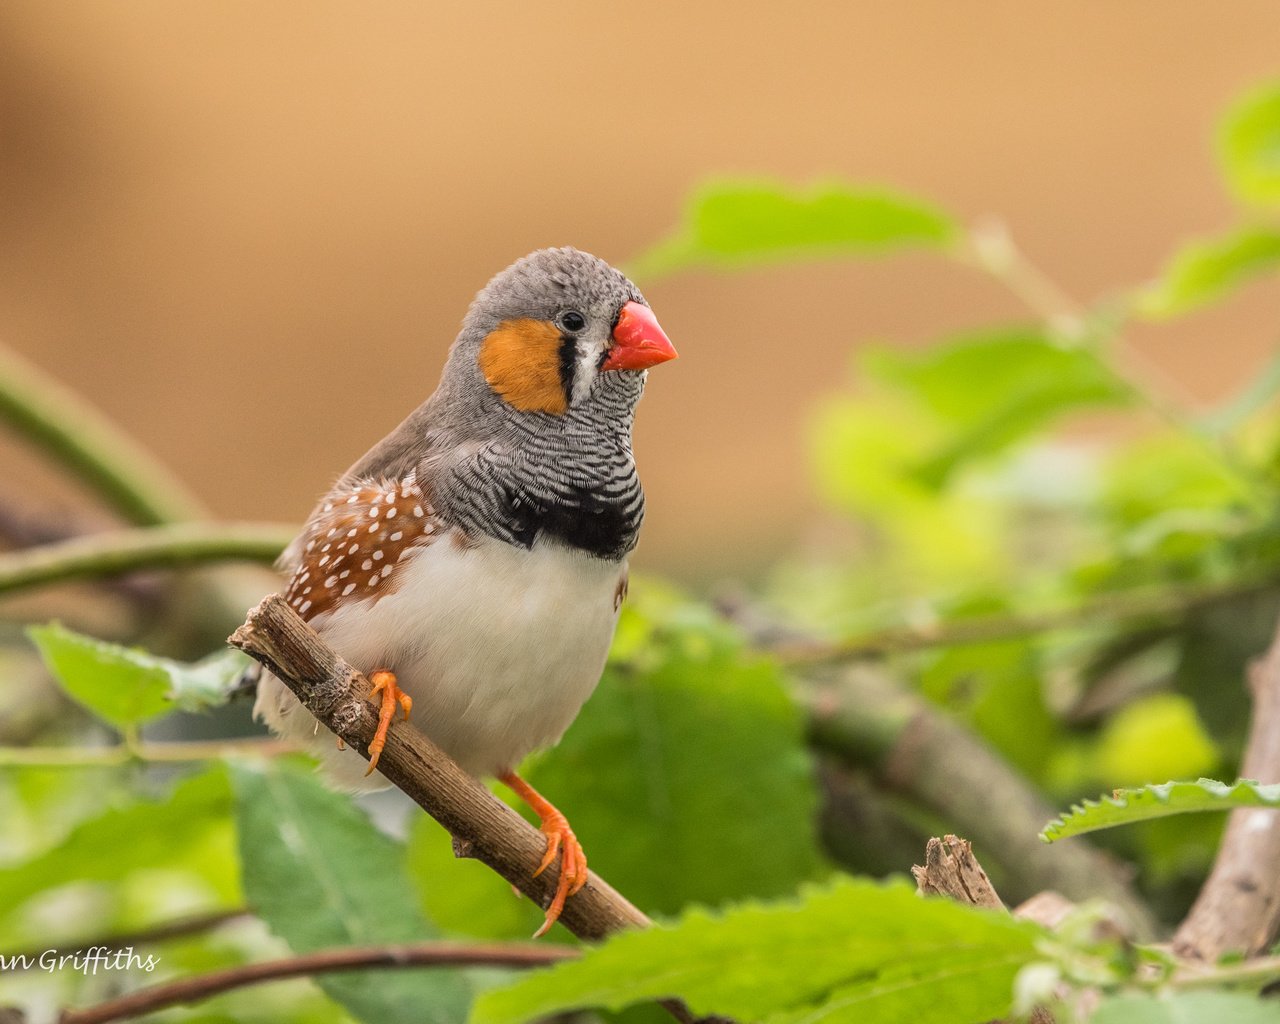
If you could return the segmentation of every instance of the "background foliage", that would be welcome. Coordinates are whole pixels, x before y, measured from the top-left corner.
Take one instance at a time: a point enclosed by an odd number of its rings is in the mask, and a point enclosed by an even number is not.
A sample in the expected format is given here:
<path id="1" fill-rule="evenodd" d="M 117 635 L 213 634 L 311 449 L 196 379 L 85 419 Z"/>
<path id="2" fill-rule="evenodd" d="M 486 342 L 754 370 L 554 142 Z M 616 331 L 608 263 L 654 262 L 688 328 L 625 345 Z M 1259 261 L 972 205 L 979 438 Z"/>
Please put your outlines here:
<path id="1" fill-rule="evenodd" d="M 520 979 L 495 971 L 340 974 L 230 994 L 155 1019 L 516 1021 L 568 1009 L 640 1014 L 653 998 L 679 994 L 696 1009 L 770 1021 L 981 1021 L 1048 1000 L 1098 1021 L 1275 1020 L 1277 1011 L 1248 992 L 1280 974 L 1273 966 L 1208 992 L 1183 984 L 1161 953 L 1099 932 L 1094 908 L 1054 933 L 996 914 L 917 898 L 902 884 L 846 876 L 906 869 L 929 833 L 961 829 L 952 812 L 887 783 L 864 751 L 812 743 L 810 688 L 834 663 L 867 657 L 903 697 L 920 698 L 983 739 L 1009 771 L 1061 807 L 1111 787 L 1236 775 L 1248 716 L 1244 664 L 1267 645 L 1280 609 L 1280 358 L 1209 416 L 1185 410 L 1125 341 L 1130 326 L 1188 315 L 1280 267 L 1280 85 L 1270 83 L 1226 112 L 1218 144 L 1226 185 L 1240 202 L 1238 221 L 1175 252 L 1155 277 L 1078 305 L 1044 280 L 1001 228 L 971 230 L 923 199 L 837 181 L 800 189 L 781 182 L 716 180 L 697 190 L 677 228 L 631 267 L 642 283 L 687 270 L 838 260 L 881 258 L 911 247 L 978 268 L 1026 301 L 1022 323 L 965 325 L 913 355 L 886 343 L 864 350 L 813 415 L 807 457 L 834 526 L 823 550 L 788 554 L 752 592 L 713 604 L 650 578 L 635 585 L 602 686 L 560 747 L 527 766 L 532 780 L 568 812 L 600 873 L 665 926 L 612 940 L 578 961 Z M 0 950 L 18 953 L 144 931 L 184 915 L 227 912 L 227 920 L 163 942 L 162 977 L 332 946 L 442 937 L 516 939 L 530 934 L 539 916 L 478 864 L 454 861 L 443 831 L 392 797 L 359 802 L 324 789 L 307 766 L 248 739 L 247 704 L 230 698 L 240 664 L 183 622 L 229 603 L 223 584 L 193 578 L 130 636 L 173 657 L 88 638 L 56 623 L 9 635 L 3 701 L 21 705 L 40 674 L 32 650 L 69 702 L 50 697 L 51 714 L 13 726 L 0 760 Z M 1190 814 L 1101 833 L 1098 841 L 1137 869 L 1139 895 L 1166 927 L 1179 919 L 1209 868 L 1222 818 Z M 27 970 L 0 974 L 0 996 L 38 1014 L 107 997 L 119 978 Z M 1168 811 L 1224 807 L 1244 791 L 1193 785 L 1141 792 L 1085 812 L 1097 826 L 1148 817 L 1157 797 Z M 1026 889 L 1025 865 L 979 845 L 1003 892 Z M 164 519 L 126 488 L 120 508 L 147 523 Z"/>

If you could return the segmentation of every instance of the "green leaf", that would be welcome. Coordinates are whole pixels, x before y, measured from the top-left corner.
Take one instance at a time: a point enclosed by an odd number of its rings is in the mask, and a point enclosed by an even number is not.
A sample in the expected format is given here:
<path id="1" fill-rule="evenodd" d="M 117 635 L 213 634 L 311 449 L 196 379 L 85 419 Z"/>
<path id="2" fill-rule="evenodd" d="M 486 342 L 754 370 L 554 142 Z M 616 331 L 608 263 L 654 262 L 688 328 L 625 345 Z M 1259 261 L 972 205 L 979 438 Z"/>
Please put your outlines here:
<path id="1" fill-rule="evenodd" d="M 1187 812 L 1224 811 L 1239 807 L 1280 807 L 1280 784 L 1262 785 L 1250 780 L 1242 780 L 1229 784 L 1209 779 L 1201 779 L 1195 782 L 1184 781 L 1116 790 L 1111 796 L 1103 795 L 1097 800 L 1086 800 L 1047 825 L 1040 836 L 1047 842 L 1098 830 Z"/>
<path id="2" fill-rule="evenodd" d="M 877 254 L 886 250 L 908 246 L 942 247 L 954 241 L 959 231 L 947 214 L 922 201 L 892 192 L 835 182 L 800 189 L 777 181 L 712 180 L 697 190 L 676 233 L 639 257 L 629 268 L 635 276 L 647 279 L 694 267 L 733 267 L 820 258 Z"/>
<path id="3" fill-rule="evenodd" d="M 1207 304 L 1251 279 L 1280 268 L 1280 230 L 1271 227 L 1255 226 L 1238 228 L 1224 236 L 1192 242 L 1177 252 L 1159 280 L 1139 295 L 1137 307 L 1140 313 L 1155 319 L 1169 318 Z"/>
<path id="4" fill-rule="evenodd" d="M 34 895 L 72 883 L 120 881 L 133 873 L 151 869 L 185 868 L 199 872 L 225 905 L 235 905 L 239 896 L 233 873 L 234 849 L 229 819 L 230 795 L 224 771 L 216 768 L 185 779 L 161 800 L 142 800 L 120 808 L 113 808 L 76 826 L 59 844 L 38 856 L 0 872 L 0 908 L 15 908 Z"/>
<path id="5" fill-rule="evenodd" d="M 1247 993 L 1216 991 L 1188 991 L 1157 995 L 1147 994 L 1127 994 L 1106 998 L 1089 1019 L 1091 1024 L 1223 1024 L 1280 1024 L 1280 1005 L 1274 1000 L 1264 1000 Z"/>
<path id="6" fill-rule="evenodd" d="M 1014 977 L 1020 968 L 1034 959 L 1037 928 L 1002 913 L 979 910 L 943 900 L 923 899 L 901 881 L 883 885 L 863 880 L 843 879 L 824 889 L 807 889 L 800 899 L 768 905 L 746 904 L 717 915 L 694 909 L 673 925 L 619 934 L 586 954 L 581 960 L 530 974 L 509 987 L 483 995 L 475 1004 L 471 1024 L 516 1024 L 574 1008 L 601 1007 L 613 1010 L 664 997 L 682 997 L 696 1015 L 715 1013 L 767 1024 L 810 1022 L 862 1024 L 952 1024 L 1001 1017 L 1010 1007 Z"/>
<path id="7" fill-rule="evenodd" d="M 791 699 L 777 665 L 748 651 L 736 633 L 715 622 L 709 608 L 639 580 L 618 637 L 618 655 L 633 647 L 630 663 L 614 661 L 584 712 L 558 747 L 531 765 L 530 778 L 569 813 L 593 865 L 647 912 L 672 913 L 692 901 L 713 904 L 745 896 L 774 897 L 788 893 L 821 870 L 815 828 L 818 801 L 811 759 L 804 742 L 804 718 Z M 725 857 L 724 850 L 743 850 L 743 856 Z"/>
<path id="8" fill-rule="evenodd" d="M 910 395 L 946 424 L 945 440 L 915 466 L 916 476 L 929 487 L 941 487 L 959 467 L 975 459 L 997 453 L 1032 434 L 1063 413 L 1079 408 L 1122 404 L 1131 400 L 1132 393 L 1091 350 L 1062 344 L 1042 330 L 1030 327 L 1012 327 L 958 336 L 935 346 L 923 354 L 908 354 L 879 348 L 863 358 L 863 372 Z"/>
<path id="9" fill-rule="evenodd" d="M 406 845 L 407 866 L 412 881 L 417 884 L 420 906 L 426 916 L 448 934 L 473 939 L 527 939 L 543 922 L 543 911 L 530 901 L 516 894 L 486 865 L 476 859 L 455 857 L 450 836 L 437 822 L 425 815 L 418 815 L 411 826 Z M 500 799 L 506 794 L 498 789 Z"/>
<path id="10" fill-rule="evenodd" d="M 1225 118 L 1220 133 L 1220 155 L 1230 184 L 1238 197 L 1246 202 L 1272 206 L 1280 205 L 1280 81 L 1272 81 L 1244 97 L 1231 108 Z"/>
<path id="11" fill-rule="evenodd" d="M 177 709 L 195 711 L 224 704 L 232 686 L 247 662 L 243 655 L 233 651 L 220 651 L 195 664 L 181 663 L 79 634 L 55 623 L 27 629 L 52 675 L 74 700 L 116 728 L 134 725 Z"/>
<path id="12" fill-rule="evenodd" d="M 379 831 L 348 797 L 325 788 L 310 769 L 280 761 L 270 763 L 234 765 L 232 773 L 245 897 L 269 928 L 299 954 L 327 947 L 421 941 L 439 935 L 415 908 L 401 845 Z M 465 1017 L 470 988 L 458 972 L 436 971 L 326 974 L 316 979 L 325 992 L 360 1019 L 380 1023 L 400 1020 L 455 1022 Z"/>

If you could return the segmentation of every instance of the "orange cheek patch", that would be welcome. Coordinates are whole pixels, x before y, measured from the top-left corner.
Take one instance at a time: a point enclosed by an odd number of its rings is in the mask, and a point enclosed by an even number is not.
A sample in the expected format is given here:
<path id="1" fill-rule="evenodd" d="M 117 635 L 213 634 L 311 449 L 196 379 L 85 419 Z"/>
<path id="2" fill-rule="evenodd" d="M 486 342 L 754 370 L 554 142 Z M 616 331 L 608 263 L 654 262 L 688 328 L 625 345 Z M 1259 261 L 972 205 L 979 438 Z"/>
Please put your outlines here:
<path id="1" fill-rule="evenodd" d="M 478 361 L 481 371 L 490 387 L 510 405 L 520 411 L 563 415 L 568 406 L 560 374 L 561 332 L 553 322 L 530 319 L 520 319 L 503 322 L 487 336 L 481 346 Z"/>

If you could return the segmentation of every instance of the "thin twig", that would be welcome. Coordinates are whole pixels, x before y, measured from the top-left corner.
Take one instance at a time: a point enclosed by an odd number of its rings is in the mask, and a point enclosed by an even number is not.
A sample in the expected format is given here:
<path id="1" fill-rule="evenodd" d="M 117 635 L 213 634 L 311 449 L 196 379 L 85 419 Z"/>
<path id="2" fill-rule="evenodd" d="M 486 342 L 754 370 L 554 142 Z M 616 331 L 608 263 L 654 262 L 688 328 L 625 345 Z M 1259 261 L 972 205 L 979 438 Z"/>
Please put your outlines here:
<path id="1" fill-rule="evenodd" d="M 155 742 L 141 742 L 99 747 L 0 747 L 0 767 L 112 767 L 134 762 L 182 763 L 245 756 L 269 757 L 296 751 L 295 747 L 283 741 L 268 739 Z"/>
<path id="2" fill-rule="evenodd" d="M 555 871 L 536 874 L 546 847 L 545 836 L 463 770 L 410 723 L 400 722 L 392 726 L 378 764 L 379 771 L 438 821 L 454 838 L 454 852 L 482 861 L 543 908 L 550 904 L 556 885 Z M 311 714 L 367 760 L 368 744 L 378 725 L 378 708 L 366 699 L 372 687 L 365 677 L 337 656 L 278 594 L 270 595 L 256 607 L 228 642 L 253 657 L 289 687 Z M 595 873 L 590 871 L 584 888 L 567 899 L 559 922 L 580 938 L 594 940 L 623 929 L 649 926 L 649 919 Z M 662 1003 L 680 1022 L 691 1022 L 695 1018 L 681 1002 L 669 1001 Z"/>
<path id="3" fill-rule="evenodd" d="M 247 908 L 239 908 L 191 915 L 162 922 L 139 930 L 94 937 L 88 940 L 59 942 L 61 950 L 87 950 L 97 948 L 116 950 L 153 944 L 210 931 L 232 922 L 250 918 L 253 912 Z M 11 970 L 34 969 L 39 966 L 39 957 L 49 949 L 47 945 L 13 953 L 0 953 L 0 960 L 10 965 Z"/>
<path id="4" fill-rule="evenodd" d="M 1029 260 L 1001 222 L 992 222 L 972 230 L 967 243 L 957 250 L 959 260 L 983 270 L 1003 285 L 1058 335 L 1079 345 L 1108 341 L 1116 352 L 1112 359 L 1099 359 L 1100 364 L 1153 413 L 1201 446 L 1207 454 L 1245 485 L 1258 511 L 1270 511 L 1269 484 L 1221 437 L 1207 434 L 1190 415 L 1196 397 L 1131 343 L 1119 329 L 1123 315 L 1100 318 L 1074 298 Z"/>
<path id="5" fill-rule="evenodd" d="M 1210 605 L 1274 589 L 1280 582 L 1271 577 L 1158 590 L 1123 591 L 1099 596 L 1087 604 L 1023 614 L 982 616 L 917 627 L 893 627 L 848 640 L 829 643 L 814 641 L 794 641 L 768 648 L 771 654 L 790 665 L 808 666 L 872 658 L 950 646 L 986 643 L 1104 623 L 1138 619 L 1157 619 L 1181 616 Z"/>
<path id="6" fill-rule="evenodd" d="M 183 523 L 91 534 L 0 556 L 0 594 L 54 583 L 113 576 L 144 569 L 173 568 L 233 560 L 269 563 L 277 557 L 296 531 L 286 525 L 258 524 Z"/>
<path id="7" fill-rule="evenodd" d="M 294 957 L 234 967 L 156 985 L 82 1009 L 67 1009 L 61 1013 L 58 1024 L 99 1024 L 136 1017 L 176 1005 L 199 1001 L 231 990 L 275 980 L 357 969 L 423 967 L 495 967 L 518 968 L 542 966 L 577 957 L 580 953 L 572 947 L 522 944 L 468 944 L 434 942 L 374 947 L 354 947 L 323 950 Z"/>
<path id="8" fill-rule="evenodd" d="M 1280 979 L 1280 955 L 1255 958 L 1241 962 L 1210 966 L 1201 963 L 1189 964 L 1182 962 L 1169 980 L 1170 985 L 1179 988 L 1219 987 L 1233 985 L 1244 985 L 1259 988 Z"/>
<path id="9" fill-rule="evenodd" d="M 186 485 L 129 436 L 70 389 L 10 349 L 0 346 L 0 418 L 62 463 L 130 521 L 144 526 L 203 517 L 207 510 Z"/>

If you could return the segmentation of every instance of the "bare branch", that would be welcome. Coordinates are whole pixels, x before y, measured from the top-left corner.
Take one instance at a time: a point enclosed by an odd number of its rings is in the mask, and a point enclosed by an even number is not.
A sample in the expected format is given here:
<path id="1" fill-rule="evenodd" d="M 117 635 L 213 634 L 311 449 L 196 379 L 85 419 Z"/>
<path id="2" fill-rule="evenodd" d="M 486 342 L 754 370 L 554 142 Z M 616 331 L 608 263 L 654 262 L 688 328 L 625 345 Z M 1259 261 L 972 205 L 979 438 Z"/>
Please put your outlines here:
<path id="1" fill-rule="evenodd" d="M 920 892 L 926 895 L 941 895 L 966 904 L 994 909 L 1004 909 L 1004 905 L 981 865 L 973 854 L 971 842 L 948 834 L 943 839 L 931 838 L 926 845 L 925 866 L 912 866 L 911 872 Z"/>
<path id="2" fill-rule="evenodd" d="M 765 646 L 774 656 L 791 665 L 810 666 L 869 659 L 943 647 L 985 643 L 1123 620 L 1175 621 L 1205 607 L 1252 594 L 1275 590 L 1278 582 L 1273 578 L 1236 579 L 1227 582 L 1150 590 L 1138 589 L 1099 596 L 1087 603 L 1037 612 L 979 616 L 926 627 L 893 627 L 843 641 L 828 643 L 794 637 Z"/>
<path id="3" fill-rule="evenodd" d="M 460 767 L 412 726 L 401 723 L 392 727 L 378 769 L 446 828 L 471 855 L 485 863 L 544 908 L 555 893 L 555 871 L 534 877 L 547 843 L 544 836 Z M 371 688 L 368 680 L 329 649 L 278 593 L 262 600 L 229 642 L 258 660 L 290 688 L 313 715 L 367 759 L 367 744 L 377 726 L 377 708 L 365 698 Z M 567 901 L 561 922 L 582 939 L 596 939 L 621 928 L 647 926 L 648 918 L 592 872 L 585 888 Z"/>
<path id="4" fill-rule="evenodd" d="M 1175 934 L 1172 948 L 1181 956 L 1213 962 L 1225 953 L 1236 952 L 1255 957 L 1270 948 L 1280 933 L 1280 811 L 1260 808 L 1241 808 L 1232 812 L 1214 866 L 1193 907 Z M 1267 653 L 1250 666 L 1249 681 L 1254 703 L 1252 721 L 1240 775 L 1262 783 L 1280 783 L 1280 625 Z"/>
<path id="5" fill-rule="evenodd" d="M 1099 896 L 1120 907 L 1131 920 L 1137 935 L 1152 935 L 1156 929 L 1152 914 L 1130 886 L 1123 867 L 1096 849 L 1083 843 L 1048 846 L 1037 839 L 1040 828 L 1055 812 L 1029 783 L 984 742 L 918 697 L 900 688 L 871 666 L 854 666 L 827 680 L 815 681 L 801 691 L 808 700 L 810 733 L 816 747 L 870 770 L 880 783 L 944 814 L 948 823 L 968 835 L 1003 866 L 1019 891 L 1010 893 L 1016 898 L 1053 888 L 1076 900 Z"/>
<path id="6" fill-rule="evenodd" d="M 296 532 L 290 527 L 268 524 L 233 524 L 185 523 L 84 535 L 0 556 L 0 594 L 52 583 L 117 575 L 144 569 L 184 567 L 204 563 L 236 560 L 268 563 L 274 560 Z"/>
<path id="7" fill-rule="evenodd" d="M 129 521 L 144 525 L 199 518 L 206 513 L 200 500 L 173 474 L 138 443 L 75 392 L 10 349 L 0 346 L 0 418 L 71 470 L 75 477 L 90 486 Z"/>
<path id="8" fill-rule="evenodd" d="M 455 853 L 479 859 L 544 908 L 551 902 L 555 887 L 554 870 L 534 878 L 546 845 L 545 837 L 408 723 L 401 723 L 392 727 L 379 762 L 379 771 L 445 827 L 453 837 Z M 366 698 L 371 686 L 367 679 L 330 650 L 279 594 L 272 594 L 256 607 L 228 642 L 253 657 L 284 682 L 316 718 L 367 759 L 367 745 L 376 730 L 378 711 Z M 580 938 L 594 940 L 624 928 L 649 926 L 649 919 L 596 874 L 590 871 L 586 885 L 566 902 L 559 922 Z M 693 1023 L 695 1016 L 678 1000 L 665 1000 L 661 1004 L 681 1024 Z"/>
<path id="9" fill-rule="evenodd" d="M 146 988 L 84 1009 L 63 1010 L 58 1024 L 99 1024 L 141 1016 L 172 1006 L 199 1001 L 227 991 L 270 981 L 354 969 L 422 967 L 524 967 L 541 966 L 576 957 L 579 951 L 565 946 L 518 944 L 468 944 L 435 942 L 377 947 L 353 947 L 324 950 L 295 957 L 245 965 L 180 979 Z"/>
<path id="10" fill-rule="evenodd" d="M 166 921 L 135 931 L 111 934 L 77 942 L 64 942 L 60 945 L 65 949 L 86 950 L 97 947 L 116 950 L 160 942 L 213 930 L 231 922 L 250 918 L 253 912 L 242 907 L 187 916 Z M 38 964 L 41 955 L 48 947 L 42 946 L 11 954 L 0 954 L 0 959 L 17 966 L 13 969 L 31 969 Z"/>

